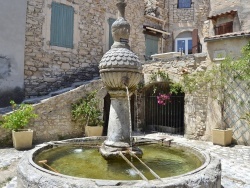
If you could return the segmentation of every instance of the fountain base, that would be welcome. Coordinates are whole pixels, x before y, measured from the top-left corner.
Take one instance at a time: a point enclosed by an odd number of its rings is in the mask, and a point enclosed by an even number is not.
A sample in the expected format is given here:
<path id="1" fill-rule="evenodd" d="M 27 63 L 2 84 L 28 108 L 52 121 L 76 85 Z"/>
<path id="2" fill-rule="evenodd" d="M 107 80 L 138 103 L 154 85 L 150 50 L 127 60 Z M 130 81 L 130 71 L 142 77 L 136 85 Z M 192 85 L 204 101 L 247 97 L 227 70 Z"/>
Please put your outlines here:
<path id="1" fill-rule="evenodd" d="M 103 141 L 103 138 L 99 137 L 84 137 L 86 138 L 74 139 L 52 142 L 36 146 L 34 149 L 26 153 L 20 161 L 18 165 L 17 172 L 17 184 L 19 188 L 34 187 L 39 187 L 43 188 L 52 187 L 60 187 L 64 188 L 69 187 L 81 188 L 88 187 L 99 187 L 104 188 L 111 187 L 115 188 L 116 187 L 163 187 L 168 188 L 177 187 L 181 188 L 194 187 L 198 187 L 217 188 L 221 187 L 221 165 L 220 160 L 216 158 L 211 156 L 203 150 L 198 149 L 193 147 L 189 147 L 186 145 L 181 145 L 175 142 L 171 144 L 171 147 L 174 147 L 189 151 L 194 154 L 202 160 L 203 165 L 198 168 L 186 173 L 177 176 L 167 177 L 161 177 L 162 181 L 156 180 L 145 181 L 143 180 L 119 180 L 84 178 L 74 177 L 57 173 L 51 171 L 41 167 L 34 162 L 34 158 L 36 158 L 40 153 L 57 146 L 59 144 L 66 145 L 71 144 L 80 146 L 82 144 L 87 145 L 92 144 L 93 146 Z M 79 165 L 80 169 L 82 167 Z M 168 168 L 165 169 L 168 171 Z"/>
<path id="2" fill-rule="evenodd" d="M 141 149 L 137 147 L 133 147 L 131 148 L 128 143 L 122 142 L 117 142 L 107 141 L 106 139 L 102 145 L 99 150 L 101 154 L 106 160 L 115 159 L 119 158 L 120 156 L 120 154 L 118 153 L 122 152 L 122 154 L 126 156 L 130 156 L 130 152 L 136 155 L 136 156 L 141 158 L 143 154 L 142 150 Z"/>

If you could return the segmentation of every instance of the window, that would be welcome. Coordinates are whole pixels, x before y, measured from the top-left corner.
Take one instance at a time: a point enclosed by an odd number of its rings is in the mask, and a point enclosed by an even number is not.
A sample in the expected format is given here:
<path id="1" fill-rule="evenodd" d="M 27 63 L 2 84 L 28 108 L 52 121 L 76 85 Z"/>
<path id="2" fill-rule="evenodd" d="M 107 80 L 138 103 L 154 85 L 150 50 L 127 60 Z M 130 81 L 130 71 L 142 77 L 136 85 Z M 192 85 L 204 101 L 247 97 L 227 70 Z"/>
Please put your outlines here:
<path id="1" fill-rule="evenodd" d="M 215 31 L 215 35 L 219 35 L 233 32 L 233 21 L 229 21 L 231 22 L 228 22 L 221 24 L 217 26 L 216 25 L 214 29 Z"/>
<path id="2" fill-rule="evenodd" d="M 177 52 L 181 52 L 187 55 L 190 54 L 192 54 L 192 38 L 177 38 L 175 42 L 175 51 Z"/>
<path id="3" fill-rule="evenodd" d="M 145 35 L 146 49 L 146 58 L 149 58 L 150 60 L 150 56 L 154 54 L 157 54 L 158 52 L 158 44 L 159 38 L 155 36 L 149 35 Z"/>
<path id="4" fill-rule="evenodd" d="M 112 44 L 113 46 L 114 41 L 112 35 L 112 25 L 115 21 L 117 19 L 111 18 L 108 19 L 109 29 L 109 40 L 108 45 L 109 43 L 109 49 L 111 49 Z"/>
<path id="5" fill-rule="evenodd" d="M 51 16 L 50 35 L 50 45 L 52 46 L 56 46 L 68 48 L 73 48 L 73 42 L 74 14 L 74 8 L 71 6 L 65 5 L 60 3 L 52 2 L 51 8 L 52 8 L 51 12 Z"/>
<path id="6" fill-rule="evenodd" d="M 191 8 L 191 2 L 192 4 L 191 0 L 178 0 L 178 6 L 176 7 L 181 8 Z"/>

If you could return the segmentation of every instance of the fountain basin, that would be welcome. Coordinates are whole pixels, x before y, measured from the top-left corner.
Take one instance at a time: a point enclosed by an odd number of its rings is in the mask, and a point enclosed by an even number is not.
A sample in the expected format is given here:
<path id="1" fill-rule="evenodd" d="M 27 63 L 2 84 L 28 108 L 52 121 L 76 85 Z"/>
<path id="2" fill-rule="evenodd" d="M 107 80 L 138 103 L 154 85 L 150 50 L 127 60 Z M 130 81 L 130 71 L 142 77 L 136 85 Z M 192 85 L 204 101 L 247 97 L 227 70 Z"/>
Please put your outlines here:
<path id="1" fill-rule="evenodd" d="M 105 180 L 101 179 L 81 178 L 60 174 L 47 170 L 41 167 L 34 162 L 33 158 L 43 151 L 51 147 L 52 144 L 56 144 L 58 143 L 68 145 L 66 144 L 75 143 L 97 142 L 101 142 L 106 138 L 102 137 L 89 138 L 73 139 L 58 142 L 42 144 L 27 153 L 21 160 L 18 166 L 18 187 L 42 187 L 46 188 L 51 187 L 91 187 L 207 187 L 220 187 L 221 179 L 221 174 L 220 161 L 206 153 L 196 148 L 191 147 L 177 144 L 173 142 L 173 147 L 185 149 L 194 154 L 204 163 L 200 167 L 196 169 L 181 175 L 177 176 L 162 178 L 162 181 L 158 180 L 151 180 L 147 181 L 143 180 Z"/>

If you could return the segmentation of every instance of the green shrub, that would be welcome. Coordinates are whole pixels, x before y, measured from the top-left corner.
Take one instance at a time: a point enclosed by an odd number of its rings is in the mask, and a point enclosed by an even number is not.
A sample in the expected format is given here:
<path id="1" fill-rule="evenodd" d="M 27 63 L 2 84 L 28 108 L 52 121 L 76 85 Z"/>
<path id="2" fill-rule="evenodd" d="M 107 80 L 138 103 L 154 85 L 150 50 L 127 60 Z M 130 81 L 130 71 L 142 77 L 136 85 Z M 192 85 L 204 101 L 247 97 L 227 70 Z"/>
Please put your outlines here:
<path id="1" fill-rule="evenodd" d="M 12 106 L 13 112 L 3 116 L 2 125 L 3 128 L 17 131 L 19 129 L 23 129 L 27 126 L 31 119 L 38 117 L 36 116 L 38 115 L 34 113 L 34 109 L 32 105 L 28 104 L 23 104 L 17 105 L 14 101 L 10 101 L 10 103 Z"/>
<path id="2" fill-rule="evenodd" d="M 102 112 L 98 109 L 99 101 L 96 97 L 96 95 L 97 91 L 93 91 L 84 98 L 79 100 L 77 103 L 73 104 L 72 103 L 72 108 L 71 112 L 72 116 L 72 120 L 75 121 L 79 122 L 83 124 L 86 123 L 86 125 L 91 126 L 97 126 L 97 125 L 101 126 L 103 123 L 102 119 L 101 118 Z"/>

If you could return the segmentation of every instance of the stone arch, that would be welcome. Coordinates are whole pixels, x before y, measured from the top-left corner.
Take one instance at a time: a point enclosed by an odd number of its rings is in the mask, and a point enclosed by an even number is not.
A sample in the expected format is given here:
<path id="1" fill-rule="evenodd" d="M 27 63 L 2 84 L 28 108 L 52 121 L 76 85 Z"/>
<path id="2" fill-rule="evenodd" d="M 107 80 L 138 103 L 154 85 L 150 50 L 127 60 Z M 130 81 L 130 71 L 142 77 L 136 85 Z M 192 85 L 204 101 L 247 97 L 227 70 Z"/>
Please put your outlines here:
<path id="1" fill-rule="evenodd" d="M 184 33 L 192 33 L 193 29 L 191 28 L 189 29 L 187 29 L 179 30 L 173 33 L 173 36 L 175 40 L 176 38 Z"/>
<path id="2" fill-rule="evenodd" d="M 190 54 L 192 54 L 192 48 L 193 44 L 192 46 L 193 41 L 192 36 L 192 32 L 187 31 L 180 33 L 175 39 L 175 45 L 174 45 L 176 53 L 177 52 L 181 52 L 187 55 Z"/>
<path id="3" fill-rule="evenodd" d="M 175 134 L 184 134 L 184 93 L 174 94 L 171 95 L 171 101 L 166 103 L 165 105 L 161 105 L 157 103 L 157 97 L 161 94 L 169 94 L 170 88 L 169 82 L 165 81 L 161 81 L 159 82 L 153 82 L 149 83 L 142 89 L 142 93 L 144 106 L 144 130 L 150 132 L 155 131 L 159 132 L 163 132 Z"/>

